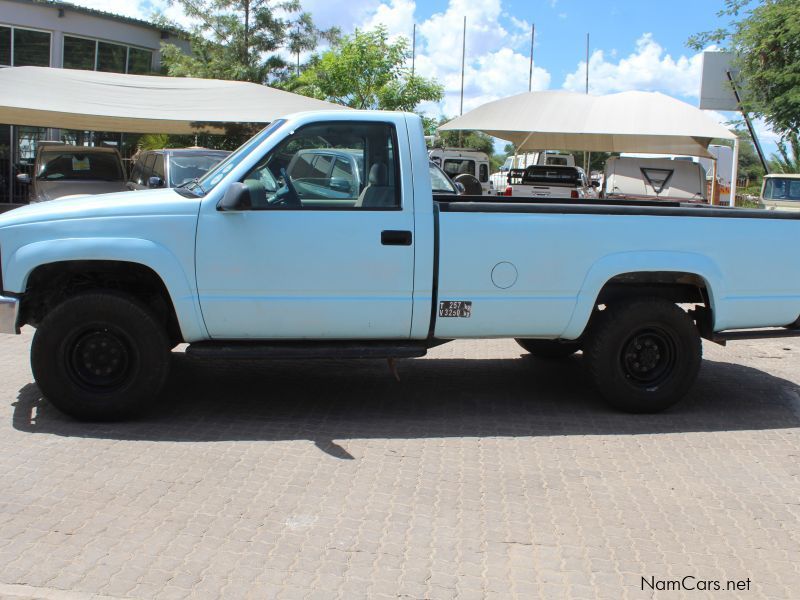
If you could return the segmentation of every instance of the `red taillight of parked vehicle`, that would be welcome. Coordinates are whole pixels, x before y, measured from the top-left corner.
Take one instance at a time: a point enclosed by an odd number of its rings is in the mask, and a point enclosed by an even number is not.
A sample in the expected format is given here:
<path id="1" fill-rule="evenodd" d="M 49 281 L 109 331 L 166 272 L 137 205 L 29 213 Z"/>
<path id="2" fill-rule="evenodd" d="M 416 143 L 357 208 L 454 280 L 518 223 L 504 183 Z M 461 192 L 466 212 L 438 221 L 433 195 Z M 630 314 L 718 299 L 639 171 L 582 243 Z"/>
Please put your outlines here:
<path id="1" fill-rule="evenodd" d="M 508 187 L 507 186 L 503 195 L 506 196 L 512 196 L 512 188 L 513 187 L 509 186 Z"/>
<path id="2" fill-rule="evenodd" d="M 579 199 L 579 194 L 577 190 L 571 190 L 570 197 L 572 199 Z"/>

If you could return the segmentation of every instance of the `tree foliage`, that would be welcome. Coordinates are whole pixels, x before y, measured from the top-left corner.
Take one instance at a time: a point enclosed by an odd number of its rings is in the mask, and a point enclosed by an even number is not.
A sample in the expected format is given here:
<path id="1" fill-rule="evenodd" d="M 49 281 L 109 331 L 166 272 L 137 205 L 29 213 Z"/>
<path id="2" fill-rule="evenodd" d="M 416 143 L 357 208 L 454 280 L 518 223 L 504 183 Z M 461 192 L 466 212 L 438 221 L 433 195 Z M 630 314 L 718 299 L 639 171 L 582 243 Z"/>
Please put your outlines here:
<path id="1" fill-rule="evenodd" d="M 733 52 L 743 87 L 743 100 L 744 108 L 765 119 L 774 130 L 784 135 L 800 133 L 800 2 L 796 0 L 765 0 L 755 6 L 753 0 L 726 0 L 724 9 L 719 13 L 719 17 L 732 19 L 728 26 L 693 36 L 687 43 L 698 50 L 711 42 Z"/>
<path id="2" fill-rule="evenodd" d="M 198 23 L 190 33 L 192 53 L 188 55 L 175 45 L 165 44 L 162 49 L 162 62 L 168 75 L 247 81 L 263 84 L 285 80 L 289 74 L 289 66 L 279 52 L 282 48 L 296 54 L 315 48 L 320 39 L 335 37 L 339 30 L 320 30 L 315 27 L 309 13 L 303 12 L 299 0 L 169 0 L 182 8 L 187 17 Z"/>
<path id="3" fill-rule="evenodd" d="M 786 135 L 782 140 L 777 143 L 778 153 L 771 155 L 770 166 L 773 172 L 788 173 L 800 173 L 800 138 L 797 133 L 792 132 Z"/>
<path id="4" fill-rule="evenodd" d="M 408 42 L 404 37 L 392 42 L 385 28 L 379 27 L 371 31 L 356 30 L 353 34 L 337 40 L 329 51 L 313 56 L 301 74 L 286 87 L 292 91 L 359 109 L 412 110 L 422 101 L 439 101 L 443 95 L 443 89 L 437 82 L 411 74 L 406 65 L 409 55 Z"/>

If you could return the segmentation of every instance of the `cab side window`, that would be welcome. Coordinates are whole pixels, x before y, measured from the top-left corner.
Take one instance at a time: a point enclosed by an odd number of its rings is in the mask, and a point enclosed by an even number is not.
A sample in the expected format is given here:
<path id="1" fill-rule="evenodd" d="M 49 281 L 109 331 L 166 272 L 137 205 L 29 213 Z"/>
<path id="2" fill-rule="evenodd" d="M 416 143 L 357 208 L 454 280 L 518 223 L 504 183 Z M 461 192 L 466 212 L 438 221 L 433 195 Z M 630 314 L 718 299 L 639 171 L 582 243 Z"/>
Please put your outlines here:
<path id="1" fill-rule="evenodd" d="M 482 162 L 479 166 L 479 180 L 483 183 L 488 182 L 489 178 L 488 168 L 488 164 Z"/>
<path id="2" fill-rule="evenodd" d="M 346 122 L 330 122 L 310 125 L 299 129 L 270 152 L 244 177 L 243 182 L 249 190 L 250 204 L 253 209 L 352 210 L 398 210 L 401 205 L 400 177 L 396 135 L 393 125 L 381 123 Z"/>

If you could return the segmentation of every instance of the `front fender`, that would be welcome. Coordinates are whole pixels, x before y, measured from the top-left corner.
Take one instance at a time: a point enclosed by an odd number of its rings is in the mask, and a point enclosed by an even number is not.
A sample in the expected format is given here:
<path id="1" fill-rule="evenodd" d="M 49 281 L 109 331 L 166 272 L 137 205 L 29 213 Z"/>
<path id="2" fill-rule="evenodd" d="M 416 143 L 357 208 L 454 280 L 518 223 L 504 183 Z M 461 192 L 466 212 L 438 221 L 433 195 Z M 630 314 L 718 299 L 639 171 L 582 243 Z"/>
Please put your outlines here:
<path id="1" fill-rule="evenodd" d="M 719 267 L 707 256 L 696 253 L 652 251 L 650 252 L 627 252 L 611 254 L 601 258 L 593 264 L 583 281 L 571 319 L 561 337 L 565 339 L 575 339 L 582 334 L 594 309 L 599 294 L 605 284 L 615 276 L 635 272 L 683 272 L 696 275 L 704 279 L 710 299 L 712 315 L 716 316 L 715 297 L 721 297 L 723 277 Z"/>
<path id="2" fill-rule="evenodd" d="M 163 281 L 172 301 L 184 339 L 190 341 L 207 337 L 200 311 L 195 286 L 178 259 L 168 248 L 150 240 L 135 238 L 71 238 L 35 242 L 21 246 L 8 257 L 3 256 L 3 284 L 6 291 L 23 293 L 26 289 L 29 276 L 37 267 L 51 263 L 82 260 L 96 260 L 138 263 L 153 270 Z"/>

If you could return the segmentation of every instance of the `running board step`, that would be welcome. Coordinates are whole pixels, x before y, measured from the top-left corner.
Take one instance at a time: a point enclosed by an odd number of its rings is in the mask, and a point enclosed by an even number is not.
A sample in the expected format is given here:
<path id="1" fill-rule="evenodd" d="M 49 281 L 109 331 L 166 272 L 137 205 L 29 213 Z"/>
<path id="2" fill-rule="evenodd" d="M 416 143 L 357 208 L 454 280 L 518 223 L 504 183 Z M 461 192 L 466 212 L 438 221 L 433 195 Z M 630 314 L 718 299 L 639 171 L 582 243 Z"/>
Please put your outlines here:
<path id="1" fill-rule="evenodd" d="M 800 337 L 800 329 L 790 328 L 792 329 L 782 328 L 771 328 L 769 329 L 738 330 L 713 333 L 709 340 L 717 343 L 724 344 L 729 341 L 757 339 Z"/>
<path id="2" fill-rule="evenodd" d="M 422 357 L 427 353 L 428 345 L 408 342 L 379 341 L 373 342 L 368 341 L 284 342 L 214 341 L 205 341 L 190 344 L 185 351 L 187 355 L 200 358 L 233 359 L 334 359 L 342 358 L 355 359 L 406 358 Z"/>

